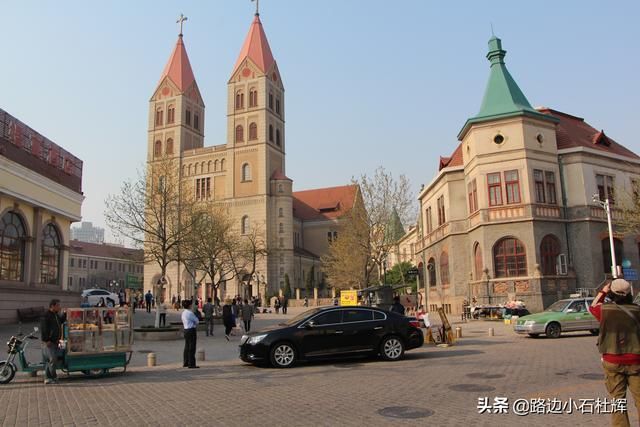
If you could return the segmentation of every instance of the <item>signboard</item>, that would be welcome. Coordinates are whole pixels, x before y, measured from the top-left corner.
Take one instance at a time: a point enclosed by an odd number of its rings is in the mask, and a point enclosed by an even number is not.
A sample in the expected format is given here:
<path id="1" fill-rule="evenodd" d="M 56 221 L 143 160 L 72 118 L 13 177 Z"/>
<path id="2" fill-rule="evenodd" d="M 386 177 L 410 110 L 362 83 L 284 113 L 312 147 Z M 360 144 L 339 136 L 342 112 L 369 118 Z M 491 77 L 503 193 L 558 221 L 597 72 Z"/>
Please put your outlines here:
<path id="1" fill-rule="evenodd" d="M 340 293 L 340 305 L 343 306 L 353 306 L 357 305 L 357 291 L 355 290 L 342 290 Z"/>
<path id="2" fill-rule="evenodd" d="M 638 271 L 637 269 L 627 268 L 623 268 L 623 275 L 626 280 L 631 281 L 637 281 L 638 279 Z"/>
<path id="3" fill-rule="evenodd" d="M 419 270 L 417 268 L 414 268 L 407 270 L 406 274 L 409 275 L 417 276 L 419 274 Z"/>
<path id="4" fill-rule="evenodd" d="M 128 274 L 126 275 L 125 284 L 125 288 L 130 289 L 142 289 L 143 285 L 141 280 L 139 277 Z"/>

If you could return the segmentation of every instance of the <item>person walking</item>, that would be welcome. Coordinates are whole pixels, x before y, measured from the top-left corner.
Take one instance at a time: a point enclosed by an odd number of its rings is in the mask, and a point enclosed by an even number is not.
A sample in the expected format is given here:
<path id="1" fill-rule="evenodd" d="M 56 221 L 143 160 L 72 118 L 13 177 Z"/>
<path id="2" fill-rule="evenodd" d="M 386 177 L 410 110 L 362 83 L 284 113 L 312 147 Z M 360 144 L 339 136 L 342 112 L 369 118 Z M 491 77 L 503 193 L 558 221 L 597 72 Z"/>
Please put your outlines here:
<path id="1" fill-rule="evenodd" d="M 166 326 L 167 307 L 164 301 L 165 300 L 161 300 L 158 306 L 159 318 L 159 326 L 162 327 Z"/>
<path id="2" fill-rule="evenodd" d="M 285 294 L 282 298 L 282 312 L 283 314 L 287 314 L 288 308 L 288 304 L 289 300 L 287 296 Z"/>
<path id="3" fill-rule="evenodd" d="M 225 339 L 229 342 L 229 336 L 233 327 L 233 319 L 231 301 L 227 299 L 222 309 L 222 318 L 225 329 Z"/>
<path id="4" fill-rule="evenodd" d="M 245 332 L 246 333 L 250 332 L 251 321 L 254 315 L 254 311 L 253 306 L 249 304 L 247 299 L 245 299 L 243 305 L 241 309 L 241 316 L 243 321 Z"/>
<path id="5" fill-rule="evenodd" d="M 198 319 L 191 309 L 192 304 L 192 300 L 183 300 L 183 307 L 184 309 L 181 316 L 184 330 L 184 336 L 185 342 L 183 354 L 183 367 L 191 368 L 192 369 L 197 368 L 195 360 L 195 356 L 197 340 L 197 326 L 199 322 Z"/>
<path id="6" fill-rule="evenodd" d="M 308 298 L 306 295 L 304 298 L 304 302 L 303 306 L 306 307 L 308 307 Z"/>
<path id="7" fill-rule="evenodd" d="M 598 341 L 598 346 L 605 376 L 605 385 L 610 396 L 617 400 L 626 398 L 628 388 L 635 402 L 636 408 L 640 417 L 640 306 L 633 304 L 633 297 L 630 283 L 623 279 L 615 279 L 610 284 L 606 284 L 593 301 L 589 310 L 600 323 L 600 331 Z M 612 426 L 630 426 L 627 410 L 623 412 L 615 411 L 612 414 Z M 603 303 L 605 296 L 609 297 L 611 303 Z"/>
<path id="8" fill-rule="evenodd" d="M 43 317 L 41 323 L 41 334 L 43 357 L 45 361 L 45 384 L 57 384 L 57 379 L 56 366 L 59 355 L 58 345 L 59 341 L 62 336 L 62 325 L 66 320 L 66 313 L 60 314 L 61 310 L 60 300 L 56 299 L 52 299 L 49 304 L 49 309 Z"/>
<path id="9" fill-rule="evenodd" d="M 280 300 L 278 297 L 273 297 L 275 298 L 274 305 L 274 307 L 277 315 L 278 313 L 279 315 L 280 305 L 281 307 Z"/>
<path id="10" fill-rule="evenodd" d="M 153 297 L 150 290 L 145 295 L 144 299 L 147 313 L 150 313 L 151 311 L 151 306 Z"/>
<path id="11" fill-rule="evenodd" d="M 239 307 L 236 299 L 233 299 L 232 304 L 231 302 L 232 320 L 232 326 L 234 329 L 237 325 L 237 320 L 239 316 Z M 232 331 L 231 335 L 234 335 Z"/>
<path id="12" fill-rule="evenodd" d="M 215 308 L 213 304 L 211 298 L 207 298 L 207 303 L 203 306 L 203 310 L 205 323 L 206 336 L 213 336 L 214 324 L 214 314 Z"/>
<path id="13" fill-rule="evenodd" d="M 400 298 L 399 296 L 395 296 L 393 300 L 394 301 L 390 309 L 391 312 L 394 312 L 404 316 L 405 314 L 405 310 L 404 306 L 400 303 Z"/>

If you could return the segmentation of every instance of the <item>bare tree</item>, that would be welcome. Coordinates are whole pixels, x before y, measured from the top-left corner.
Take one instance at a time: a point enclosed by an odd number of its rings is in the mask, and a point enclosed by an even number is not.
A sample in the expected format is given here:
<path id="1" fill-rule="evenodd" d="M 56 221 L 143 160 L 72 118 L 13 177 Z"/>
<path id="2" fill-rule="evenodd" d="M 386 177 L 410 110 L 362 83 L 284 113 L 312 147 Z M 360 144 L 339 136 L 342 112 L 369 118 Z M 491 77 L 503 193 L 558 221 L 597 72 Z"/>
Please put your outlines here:
<path id="1" fill-rule="evenodd" d="M 630 189 L 617 189 L 616 194 L 617 194 L 616 201 L 621 212 L 620 218 L 615 221 L 617 226 L 624 232 L 630 234 L 640 234 L 640 180 L 632 180 Z"/>
<path id="2" fill-rule="evenodd" d="M 235 275 L 248 286 L 250 286 L 256 273 L 257 265 L 260 260 L 268 255 L 268 253 L 263 236 L 262 228 L 258 223 L 253 223 L 249 230 L 245 230 L 245 235 L 239 235 L 236 239 L 228 241 L 227 250 L 227 256 L 230 261 Z"/>

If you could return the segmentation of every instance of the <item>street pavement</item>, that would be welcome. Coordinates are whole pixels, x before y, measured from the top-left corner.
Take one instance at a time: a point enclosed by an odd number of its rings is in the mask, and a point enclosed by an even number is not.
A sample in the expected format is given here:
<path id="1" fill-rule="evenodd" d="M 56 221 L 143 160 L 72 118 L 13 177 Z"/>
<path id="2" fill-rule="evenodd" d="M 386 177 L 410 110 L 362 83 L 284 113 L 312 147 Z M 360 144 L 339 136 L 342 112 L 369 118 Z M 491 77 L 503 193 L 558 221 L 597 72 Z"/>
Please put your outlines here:
<path id="1" fill-rule="evenodd" d="M 253 425 L 322 426 L 381 425 L 494 426 L 515 423 L 523 426 L 608 425 L 610 414 L 598 414 L 589 404 L 607 397 L 594 336 L 574 332 L 558 339 L 532 338 L 515 335 L 510 326 L 498 322 L 473 321 L 454 325 L 462 328 L 463 337 L 454 346 L 443 348 L 428 345 L 406 353 L 404 360 L 391 363 L 369 358 L 305 363 L 291 369 L 282 370 L 246 365 L 239 360 L 237 347 L 241 331 L 227 343 L 218 324 L 213 338 L 198 332 L 198 346 L 205 350 L 206 360 L 198 363 L 201 369 L 189 370 L 181 367 L 183 341 L 153 342 L 136 341 L 131 365 L 125 374 L 115 374 L 99 379 L 89 379 L 80 374 L 62 375 L 59 385 L 45 387 L 40 373 L 36 379 L 20 372 L 11 384 L 0 386 L 0 425 L 201 425 L 242 426 Z M 529 404 L 528 413 L 536 403 L 558 401 L 552 405 L 560 414 L 544 414 L 550 410 L 539 405 L 541 414 L 515 415 L 512 406 L 517 399 Z M 479 400 L 484 399 L 491 405 L 502 398 L 508 399 L 507 413 L 479 413 Z M 257 330 L 300 312 L 295 308 L 288 315 L 258 314 L 254 323 Z M 137 311 L 135 325 L 152 324 L 152 315 Z M 17 326 L 0 326 L 0 342 L 4 343 Z M 158 367 L 146 367 L 147 351 L 156 352 Z M 630 401 L 632 425 L 638 425 L 637 411 Z M 168 321 L 177 320 L 180 313 L 170 312 Z M 494 328 L 495 336 L 489 336 L 488 328 Z M 491 412 L 499 411 L 496 404 Z"/>

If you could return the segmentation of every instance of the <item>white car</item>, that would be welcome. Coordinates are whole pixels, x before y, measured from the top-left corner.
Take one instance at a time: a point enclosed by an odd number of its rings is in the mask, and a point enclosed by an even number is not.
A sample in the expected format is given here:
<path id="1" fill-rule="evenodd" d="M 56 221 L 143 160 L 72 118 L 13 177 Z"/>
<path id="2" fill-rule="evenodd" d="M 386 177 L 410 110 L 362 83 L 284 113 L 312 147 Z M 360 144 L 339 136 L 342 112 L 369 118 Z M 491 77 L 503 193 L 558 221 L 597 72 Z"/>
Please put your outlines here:
<path id="1" fill-rule="evenodd" d="M 83 291 L 81 295 L 83 299 L 83 301 L 86 296 L 88 304 L 92 306 L 96 306 L 99 302 L 101 298 L 104 298 L 105 303 L 107 307 L 113 307 L 119 304 L 119 299 L 117 294 L 108 291 L 103 289 L 88 289 Z"/>

